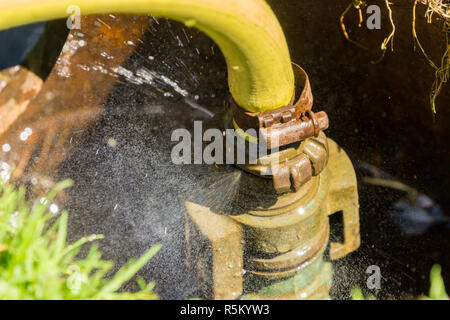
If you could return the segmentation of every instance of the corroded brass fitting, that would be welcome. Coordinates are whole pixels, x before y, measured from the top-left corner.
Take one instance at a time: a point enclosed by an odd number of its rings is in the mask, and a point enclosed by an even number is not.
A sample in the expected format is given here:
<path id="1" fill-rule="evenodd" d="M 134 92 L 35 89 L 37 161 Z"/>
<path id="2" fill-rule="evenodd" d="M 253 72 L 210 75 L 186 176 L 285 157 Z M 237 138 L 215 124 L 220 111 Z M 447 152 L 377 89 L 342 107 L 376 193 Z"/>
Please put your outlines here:
<path id="1" fill-rule="evenodd" d="M 317 137 L 309 138 L 298 144 L 282 150 L 276 153 L 272 153 L 268 155 L 258 159 L 256 164 L 238 165 L 244 170 L 256 175 L 272 179 L 274 190 L 278 193 L 290 192 L 292 189 L 296 191 L 313 177 L 319 175 L 327 165 L 329 155 L 327 138 L 323 132 L 320 132 Z"/>
<path id="2" fill-rule="evenodd" d="M 324 111 L 314 114 L 311 110 L 313 100 L 308 75 L 296 64 L 297 84 L 304 85 L 297 103 L 274 110 L 257 114 L 248 113 L 236 106 L 232 106 L 232 124 L 237 129 L 257 129 L 258 137 L 240 136 L 247 142 L 246 147 L 256 139 L 264 140 L 262 146 L 270 150 L 267 154 L 259 157 L 255 163 L 236 164 L 245 171 L 241 175 L 238 191 L 234 199 L 229 199 L 233 210 L 214 208 L 200 201 L 187 201 L 187 262 L 189 267 L 198 274 L 206 298 L 226 299 L 326 299 L 331 285 L 332 264 L 325 262 L 323 256 L 329 240 L 329 215 L 339 212 L 343 213 L 345 243 L 330 243 L 330 259 L 338 259 L 359 248 L 359 212 L 356 177 L 351 161 L 342 149 L 333 141 L 327 138 L 323 132 L 328 126 L 328 119 Z"/>
<path id="3" fill-rule="evenodd" d="M 329 162 L 319 175 L 313 177 L 297 191 L 275 195 L 270 179 L 262 179 L 250 174 L 242 173 L 239 192 L 233 202 L 234 212 L 220 211 L 198 201 L 186 201 L 187 215 L 187 259 L 188 267 L 195 272 L 200 279 L 205 297 L 216 299 L 234 299 L 239 297 L 250 299 L 322 299 L 329 298 L 328 293 L 331 283 L 331 265 L 324 261 L 323 253 L 328 244 L 329 230 L 328 216 L 342 210 L 344 225 L 344 243 L 330 243 L 330 259 L 338 259 L 359 248 L 359 229 L 358 200 L 356 178 L 351 162 L 343 150 L 333 141 L 328 138 Z"/>

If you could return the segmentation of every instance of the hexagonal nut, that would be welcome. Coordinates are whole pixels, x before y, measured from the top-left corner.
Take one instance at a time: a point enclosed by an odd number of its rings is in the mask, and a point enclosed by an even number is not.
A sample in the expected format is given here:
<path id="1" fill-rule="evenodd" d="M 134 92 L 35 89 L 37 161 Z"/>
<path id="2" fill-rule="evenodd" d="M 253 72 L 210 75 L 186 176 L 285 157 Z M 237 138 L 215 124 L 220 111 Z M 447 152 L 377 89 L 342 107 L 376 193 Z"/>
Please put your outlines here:
<path id="1" fill-rule="evenodd" d="M 313 173 L 314 176 L 319 175 L 323 170 L 326 166 L 328 162 L 328 144 L 327 139 L 324 133 L 320 132 L 319 136 L 310 138 L 304 142 L 304 146 L 303 153 L 308 156 L 308 157 L 311 162 Z"/>
<path id="2" fill-rule="evenodd" d="M 304 184 L 311 179 L 312 175 L 312 168 L 311 163 L 307 155 L 301 153 L 295 158 L 280 164 L 271 168 L 272 173 L 273 177 L 273 186 L 277 193 L 282 193 L 290 191 L 292 187 L 296 192 Z"/>

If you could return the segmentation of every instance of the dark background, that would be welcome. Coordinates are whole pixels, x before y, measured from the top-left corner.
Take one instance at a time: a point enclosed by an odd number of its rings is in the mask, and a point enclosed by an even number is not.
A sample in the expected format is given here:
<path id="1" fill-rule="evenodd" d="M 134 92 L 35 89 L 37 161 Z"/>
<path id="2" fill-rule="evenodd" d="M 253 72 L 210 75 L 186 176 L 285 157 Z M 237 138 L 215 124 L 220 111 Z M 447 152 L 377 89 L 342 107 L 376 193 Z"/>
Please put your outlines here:
<path id="1" fill-rule="evenodd" d="M 382 30 L 368 30 L 364 25 L 359 29 L 357 10 L 350 10 L 345 20 L 349 36 L 370 48 L 365 51 L 346 41 L 341 32 L 339 17 L 350 1 L 303 0 L 299 1 L 268 1 L 278 17 L 286 35 L 293 61 L 301 65 L 309 74 L 315 101 L 314 110 L 325 110 L 331 119 L 327 135 L 345 149 L 356 166 L 363 161 L 374 165 L 433 198 L 447 215 L 450 211 L 449 182 L 450 169 L 448 141 L 450 137 L 450 90 L 445 85 L 437 101 L 437 116 L 434 121 L 429 104 L 429 93 L 435 74 L 419 50 L 415 50 L 411 30 L 413 1 L 398 1 L 392 6 L 396 28 L 393 52 L 389 51 L 379 64 L 371 64 L 381 56 L 380 43 L 392 31 L 384 1 L 370 1 L 382 7 Z M 59 178 L 70 177 L 75 179 L 76 185 L 69 193 L 68 209 L 71 213 L 70 232 L 72 240 L 90 233 L 105 233 L 106 239 L 101 243 L 105 256 L 121 264 L 145 251 L 152 243 L 163 242 L 163 250 L 140 274 L 147 279 L 155 279 L 162 298 L 181 298 L 198 295 L 195 279 L 188 276 L 182 262 L 184 258 L 184 238 L 183 195 L 208 174 L 215 174 L 210 167 L 170 165 L 171 133 L 174 128 L 185 127 L 191 130 L 193 120 L 207 120 L 209 116 L 191 108 L 180 96 L 166 97 L 156 88 L 119 82 L 105 103 L 105 113 L 87 133 L 84 143 L 76 149 L 59 170 Z M 367 277 L 366 268 L 371 265 L 379 265 L 383 277 L 382 289 L 374 293 L 380 298 L 405 298 L 428 292 L 429 285 L 428 274 L 433 263 L 441 263 L 448 288 L 450 284 L 449 230 L 446 225 L 435 226 L 421 236 L 411 237 L 404 235 L 394 224 L 388 213 L 389 207 L 404 195 L 389 189 L 359 183 L 362 248 L 334 264 L 334 283 L 331 295 L 335 298 L 349 298 L 350 288 L 356 285 L 364 288 Z M 198 95 L 197 103 L 215 113 L 220 112 L 229 100 L 224 59 L 213 42 L 204 35 L 175 22 L 159 18 L 158 24 L 153 21 L 137 51 L 124 66 L 133 71 L 143 65 L 169 77 L 190 93 L 190 99 Z M 419 4 L 417 14 L 417 31 L 423 46 L 434 61 L 439 63 L 444 47 L 440 21 L 426 24 L 423 6 Z M 106 141 L 110 136 L 118 141 L 118 149 L 107 148 Z M 338 239 L 340 234 L 338 225 L 333 228 L 332 239 Z M 141 59 L 150 55 L 154 57 L 153 63 Z"/>

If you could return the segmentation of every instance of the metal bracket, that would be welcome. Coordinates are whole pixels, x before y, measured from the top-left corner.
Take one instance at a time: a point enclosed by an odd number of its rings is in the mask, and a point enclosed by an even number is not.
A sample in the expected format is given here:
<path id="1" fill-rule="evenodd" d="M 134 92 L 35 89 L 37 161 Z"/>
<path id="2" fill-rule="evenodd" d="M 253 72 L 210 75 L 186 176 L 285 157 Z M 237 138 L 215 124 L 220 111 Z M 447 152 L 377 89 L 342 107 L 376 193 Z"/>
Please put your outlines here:
<path id="1" fill-rule="evenodd" d="M 302 86 L 302 90 L 299 98 L 295 104 L 293 103 L 294 97 L 290 104 L 276 109 L 258 113 L 250 113 L 233 103 L 232 108 L 234 121 L 239 128 L 245 131 L 251 128 L 259 130 L 259 138 L 264 140 L 268 149 L 284 146 L 296 142 L 301 141 L 313 136 L 318 136 L 319 132 L 328 128 L 329 124 L 328 117 L 325 112 L 312 113 L 313 98 L 308 76 L 304 70 L 293 62 L 296 78 L 296 83 L 298 87 Z"/>
<path id="2" fill-rule="evenodd" d="M 292 147 L 259 159 L 257 165 L 245 165 L 242 169 L 259 176 L 273 178 L 273 187 L 277 193 L 284 193 L 292 190 L 297 191 L 314 176 L 319 175 L 327 166 L 329 155 L 327 138 L 323 132 L 320 132 L 318 136 L 309 138 L 304 141 L 296 148 Z"/>

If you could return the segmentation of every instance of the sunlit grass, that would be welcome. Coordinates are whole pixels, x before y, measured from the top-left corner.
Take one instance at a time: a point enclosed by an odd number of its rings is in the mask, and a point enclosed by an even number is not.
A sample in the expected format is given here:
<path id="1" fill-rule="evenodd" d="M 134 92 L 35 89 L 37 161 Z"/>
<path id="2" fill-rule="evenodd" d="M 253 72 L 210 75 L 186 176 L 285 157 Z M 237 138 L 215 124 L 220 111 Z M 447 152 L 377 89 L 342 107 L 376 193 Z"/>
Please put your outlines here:
<path id="1" fill-rule="evenodd" d="M 428 296 L 424 296 L 420 298 L 422 299 L 429 300 L 448 300 L 449 298 L 448 294 L 446 292 L 444 281 L 441 274 L 441 266 L 437 264 L 434 264 L 430 272 L 430 288 Z"/>
<path id="2" fill-rule="evenodd" d="M 44 199 L 31 204 L 27 201 L 24 187 L 16 187 L 10 184 L 0 182 L 0 299 L 154 299 L 158 297 L 153 293 L 153 283 L 147 283 L 142 279 L 137 279 L 141 290 L 135 293 L 123 292 L 118 292 L 122 285 L 133 277 L 160 249 L 160 245 L 153 246 L 138 259 L 129 262 L 113 275 L 107 276 L 113 267 L 113 262 L 102 260 L 96 240 L 102 239 L 103 235 L 91 235 L 83 238 L 72 244 L 67 244 L 66 240 L 68 224 L 68 214 L 66 210 L 57 217 L 48 211 L 48 206 L 57 193 L 73 183 L 69 180 L 65 180 L 57 185 Z M 87 254 L 80 257 L 79 253 L 81 248 L 89 245 L 92 242 Z"/>

